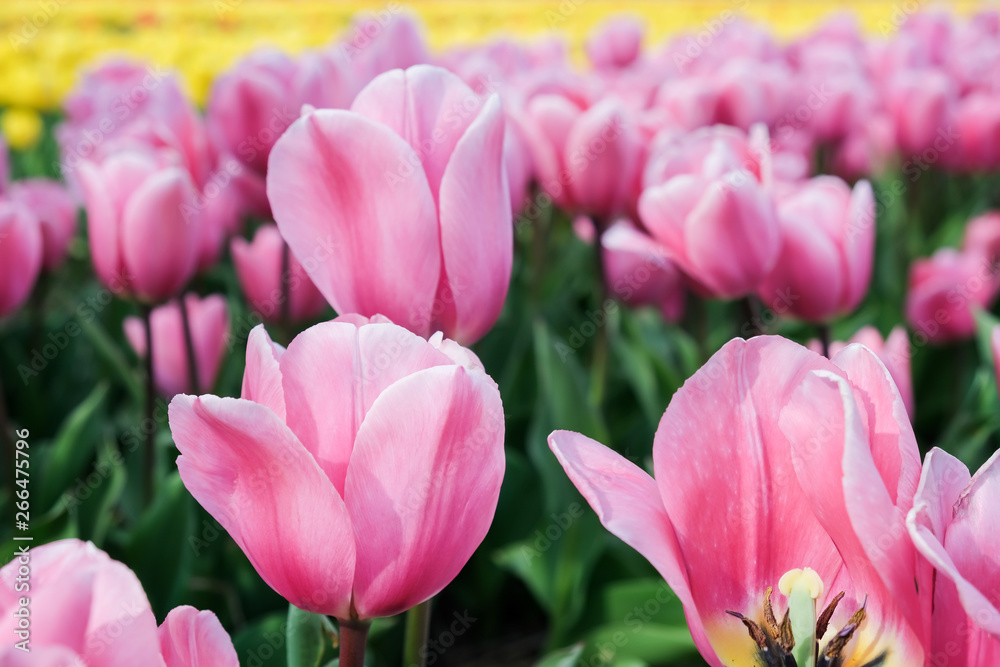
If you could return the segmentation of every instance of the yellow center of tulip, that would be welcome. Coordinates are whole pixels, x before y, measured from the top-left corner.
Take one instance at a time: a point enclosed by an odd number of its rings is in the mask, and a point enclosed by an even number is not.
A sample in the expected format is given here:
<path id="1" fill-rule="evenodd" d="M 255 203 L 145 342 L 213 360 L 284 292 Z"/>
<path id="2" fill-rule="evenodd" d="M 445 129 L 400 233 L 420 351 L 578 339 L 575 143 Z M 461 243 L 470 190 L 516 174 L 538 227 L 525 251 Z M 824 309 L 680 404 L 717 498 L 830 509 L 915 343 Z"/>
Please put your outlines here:
<path id="1" fill-rule="evenodd" d="M 856 658 L 857 635 L 866 618 L 866 600 L 839 631 L 831 630 L 830 623 L 844 592 L 839 592 L 817 616 L 816 601 L 822 596 L 825 589 L 822 579 L 813 569 L 792 569 L 779 579 L 778 588 L 787 599 L 787 606 L 781 621 L 777 620 L 771 600 L 772 588 L 768 587 L 764 594 L 762 619 L 754 620 L 734 611 L 726 612 L 743 622 L 756 646 L 757 664 L 763 667 L 878 667 L 886 663 L 887 655 L 885 651 L 874 657 Z"/>

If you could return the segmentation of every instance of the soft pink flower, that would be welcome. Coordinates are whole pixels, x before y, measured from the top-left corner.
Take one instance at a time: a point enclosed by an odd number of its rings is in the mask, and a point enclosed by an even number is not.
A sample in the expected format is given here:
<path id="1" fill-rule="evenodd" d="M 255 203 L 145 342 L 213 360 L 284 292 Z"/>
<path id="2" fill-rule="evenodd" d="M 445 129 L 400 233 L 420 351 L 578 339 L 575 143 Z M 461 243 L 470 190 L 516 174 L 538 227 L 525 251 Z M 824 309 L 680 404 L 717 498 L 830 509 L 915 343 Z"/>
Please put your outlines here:
<path id="1" fill-rule="evenodd" d="M 406 69 L 431 62 L 422 24 L 417 16 L 398 5 L 391 9 L 391 5 L 376 12 L 356 14 L 352 24 L 339 47 L 350 61 L 361 84 L 366 84 L 379 75 L 394 69 Z"/>
<path id="2" fill-rule="evenodd" d="M 188 360 L 179 302 L 172 301 L 153 310 L 151 315 L 152 325 L 153 367 L 154 382 L 158 392 L 167 397 L 193 391 L 188 369 Z M 204 391 L 210 389 L 214 384 L 225 353 L 229 329 L 228 312 L 225 300 L 221 296 L 211 295 L 201 299 L 191 293 L 184 297 L 189 319 L 197 374 L 197 386 Z M 140 318 L 128 317 L 124 322 L 124 331 L 129 342 L 139 357 L 144 358 L 147 353 L 145 325 Z"/>
<path id="3" fill-rule="evenodd" d="M 875 202 L 871 186 L 867 181 L 859 181 L 852 190 L 845 182 L 835 176 L 820 176 L 789 188 L 790 192 L 779 199 L 777 210 L 781 228 L 781 249 L 777 262 L 758 288 L 758 293 L 765 304 L 777 312 L 816 322 L 826 321 L 855 309 L 866 295 L 872 272 L 875 236 Z"/>
<path id="4" fill-rule="evenodd" d="M 958 162 L 962 168 L 968 171 L 985 171 L 994 170 L 1000 167 L 1000 92 L 990 93 L 975 92 L 963 98 L 958 104 L 955 121 L 959 155 Z"/>
<path id="5" fill-rule="evenodd" d="M 604 20 L 588 37 L 585 47 L 589 60 L 594 67 L 600 69 L 620 69 L 633 64 L 640 57 L 642 41 L 645 31 L 645 25 L 640 19 L 627 15 L 619 15 Z"/>
<path id="6" fill-rule="evenodd" d="M 969 337 L 975 332 L 974 308 L 988 308 L 1000 290 L 995 261 L 978 251 L 957 251 L 951 248 L 941 248 L 929 258 L 917 260 L 911 267 L 905 309 L 907 321 L 924 339 L 937 343 L 942 343 Z"/>
<path id="7" fill-rule="evenodd" d="M 346 620 L 398 614 L 438 593 L 456 576 L 485 536 L 495 512 L 504 470 L 503 411 L 498 389 L 472 353 L 438 334 L 427 341 L 381 318 L 367 319 L 354 315 L 314 326 L 298 335 L 286 350 L 272 343 L 261 325 L 250 333 L 241 399 L 178 395 L 168 408 L 171 431 L 181 455 L 176 462 L 187 489 L 217 519 L 241 547 L 265 582 L 297 607 Z"/>
<path id="8" fill-rule="evenodd" d="M 944 73 L 936 70 L 909 70 L 897 74 L 883 93 L 887 108 L 894 122 L 898 149 L 905 155 L 917 155 L 933 149 L 939 156 L 951 150 L 958 151 L 955 147 L 956 137 L 952 126 L 956 96 L 952 83 Z"/>
<path id="9" fill-rule="evenodd" d="M 292 322 L 308 320 L 318 315 L 327 305 L 323 296 L 316 288 L 297 259 L 288 250 L 288 267 L 283 269 L 283 253 L 286 245 L 275 225 L 265 225 L 257 229 L 252 243 L 238 237 L 231 242 L 231 252 L 239 280 L 245 296 L 253 308 L 266 322 L 279 322 L 283 311 L 283 282 L 287 281 L 289 297 L 288 314 Z"/>
<path id="10" fill-rule="evenodd" d="M 752 146 L 738 129 L 717 126 L 682 135 L 670 136 L 653 150 L 647 164 L 644 179 L 646 187 L 639 200 L 638 208 L 643 224 L 666 249 L 680 268 L 695 281 L 702 292 L 724 298 L 742 296 L 756 289 L 775 264 L 781 247 L 780 229 L 775 207 L 767 186 L 770 176 L 766 135 L 756 140 L 761 146 Z"/>
<path id="11" fill-rule="evenodd" d="M 559 430 L 551 435 L 548 443 L 570 477 L 606 527 L 650 560 L 682 602 L 695 644 L 711 666 L 765 664 L 759 645 L 742 622 L 753 625 L 761 642 L 769 634 L 774 657 L 778 627 L 765 616 L 768 598 L 780 620 L 790 591 L 814 597 L 810 630 L 821 610 L 836 607 L 817 639 L 821 653 L 831 649 L 833 637 L 842 631 L 853 639 L 834 653 L 847 664 L 910 667 L 923 664 L 928 638 L 930 568 L 918 558 L 904 525 L 919 479 L 920 455 L 901 400 L 888 373 L 871 352 L 860 346 L 848 347 L 831 361 L 777 336 L 729 342 L 675 394 L 659 425 L 653 447 L 654 478 L 613 451 L 581 435 Z M 864 608 L 861 627 L 851 627 L 851 616 Z M 803 651 L 815 651 L 802 632 L 798 637 Z"/>
<path id="12" fill-rule="evenodd" d="M 990 262 L 1000 262 L 1000 211 L 991 210 L 984 213 L 968 221 L 965 229 L 962 246 L 963 253 L 971 254 L 978 254 Z"/>
<path id="13" fill-rule="evenodd" d="M 0 650 L 0 664 L 13 667 L 238 667 L 238 658 L 231 641 L 213 613 L 180 606 L 170 612 L 159 629 L 147 598 L 138 579 L 130 569 L 93 545 L 74 539 L 65 539 L 32 548 L 25 562 L 17 557 L 0 570 L 0 613 L 9 622 L 21 608 L 29 614 L 30 654 L 15 647 L 16 633 L 7 638 Z M 19 568 L 26 565 L 30 568 L 30 590 L 16 588 Z M 30 597 L 30 606 L 22 608 L 19 598 Z"/>
<path id="14" fill-rule="evenodd" d="M 676 323 L 684 314 L 685 290 L 683 277 L 661 245 L 627 221 L 619 220 L 601 235 L 604 275 L 609 292 L 629 304 L 638 306 L 651 305 L 660 309 L 665 319 Z"/>
<path id="15" fill-rule="evenodd" d="M 38 178 L 21 180 L 11 184 L 6 194 L 11 200 L 21 203 L 35 215 L 40 223 L 44 249 L 43 268 L 49 271 L 55 270 L 65 258 L 70 243 L 77 229 L 77 204 L 62 184 L 48 179 Z"/>
<path id="16" fill-rule="evenodd" d="M 87 162 L 81 164 L 78 175 L 84 195 L 90 245 L 95 271 L 103 283 L 114 293 L 134 295 L 145 301 L 161 301 L 177 294 L 193 274 L 202 230 L 185 213 L 195 205 L 195 189 L 188 172 L 180 167 L 164 165 L 150 152 L 128 151 L 114 155 L 98 165 Z"/>
<path id="17" fill-rule="evenodd" d="M 927 454 L 913 507 L 906 518 L 909 531 L 917 550 L 935 567 L 931 662 L 936 667 L 991 667 L 1000 663 L 1000 563 L 997 558 L 1000 541 L 997 509 L 1000 505 L 1000 451 L 996 454 L 973 476 L 962 462 L 942 450 L 934 448 Z"/>
<path id="18" fill-rule="evenodd" d="M 497 94 L 482 99 L 452 73 L 428 65 L 383 73 L 360 93 L 350 110 L 317 110 L 297 120 L 275 146 L 268 175 L 268 193 L 281 234 L 310 274 L 311 279 L 338 313 L 382 314 L 424 336 L 439 330 L 465 344 L 481 338 L 498 318 L 506 296 L 512 262 L 513 240 L 510 193 L 503 162 L 504 114 Z"/>
<path id="19" fill-rule="evenodd" d="M 41 271 L 43 260 L 43 232 L 40 224 L 33 214 L 21 204 L 6 200 L 0 200 L 0 318 L 8 315 L 20 308 L 29 297 Z"/>

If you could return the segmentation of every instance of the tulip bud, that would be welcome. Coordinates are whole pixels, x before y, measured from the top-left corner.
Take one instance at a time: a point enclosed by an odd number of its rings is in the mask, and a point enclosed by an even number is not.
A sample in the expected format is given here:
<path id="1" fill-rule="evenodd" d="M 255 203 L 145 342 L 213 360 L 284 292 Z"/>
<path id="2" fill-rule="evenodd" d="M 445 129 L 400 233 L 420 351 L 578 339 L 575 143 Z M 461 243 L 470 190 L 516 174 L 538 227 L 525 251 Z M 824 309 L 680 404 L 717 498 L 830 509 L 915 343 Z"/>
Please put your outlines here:
<path id="1" fill-rule="evenodd" d="M 44 249 L 43 268 L 48 271 L 54 271 L 65 258 L 68 248 L 77 228 L 77 205 L 67 190 L 58 182 L 40 178 L 17 181 L 10 186 L 7 194 L 10 199 L 21 203 L 35 215 L 40 223 Z"/>
<path id="2" fill-rule="evenodd" d="M 29 210 L 19 203 L 10 201 L 0 201 L 0 317 L 7 316 L 20 308 L 30 295 L 40 272 L 43 260 L 43 233 L 39 223 Z"/>
<path id="3" fill-rule="evenodd" d="M 995 263 L 979 252 L 960 252 L 950 248 L 942 248 L 928 258 L 917 261 L 911 266 L 905 311 L 908 322 L 924 339 L 937 344 L 971 337 L 975 331 L 974 308 L 987 308 L 992 303 L 1000 289 Z"/>

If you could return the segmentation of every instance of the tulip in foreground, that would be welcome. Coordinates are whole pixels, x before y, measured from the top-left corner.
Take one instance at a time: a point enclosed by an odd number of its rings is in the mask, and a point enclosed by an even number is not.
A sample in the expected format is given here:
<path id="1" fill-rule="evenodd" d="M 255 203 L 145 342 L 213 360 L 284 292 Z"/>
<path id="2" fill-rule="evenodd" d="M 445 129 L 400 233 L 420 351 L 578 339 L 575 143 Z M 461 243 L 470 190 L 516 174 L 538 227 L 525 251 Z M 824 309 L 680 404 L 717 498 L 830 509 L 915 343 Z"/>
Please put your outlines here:
<path id="1" fill-rule="evenodd" d="M 310 278 L 338 313 L 382 314 L 424 337 L 438 330 L 464 344 L 476 341 L 493 326 L 504 303 L 512 267 L 513 239 L 510 196 L 503 162 L 504 117 L 498 94 L 482 99 L 455 75 L 440 68 L 420 65 L 406 70 L 394 70 L 377 77 L 356 98 L 350 110 L 318 110 L 299 118 L 275 144 L 268 163 L 267 192 L 278 228 L 297 258 L 304 263 L 320 244 L 333 245 L 333 255 L 310 270 Z"/>
<path id="2" fill-rule="evenodd" d="M 195 378 L 191 378 L 180 304 L 174 301 L 154 309 L 150 315 L 152 330 L 153 374 L 156 391 L 168 398 L 179 394 L 194 391 L 199 387 L 209 389 L 214 385 L 226 350 L 229 327 L 228 309 L 225 300 L 220 295 L 209 295 L 203 299 L 189 293 L 184 297 L 191 330 L 191 341 L 193 345 Z M 124 323 L 126 337 L 138 356 L 144 358 L 147 352 L 145 323 L 138 317 L 128 317 Z"/>
<path id="3" fill-rule="evenodd" d="M 798 666 L 909 667 L 923 664 L 928 633 L 930 569 L 916 554 L 904 524 L 920 477 L 919 453 L 902 402 L 888 373 L 869 350 L 853 344 L 829 360 L 780 337 L 730 341 L 675 394 L 660 423 L 653 446 L 654 478 L 615 452 L 579 434 L 557 430 L 548 442 L 569 476 L 609 530 L 635 548 L 654 565 L 683 603 L 692 636 L 703 657 L 714 667 Z"/>
<path id="4" fill-rule="evenodd" d="M 9 667 L 237 667 L 239 662 L 231 640 L 214 614 L 185 606 L 174 608 L 158 628 L 149 602 L 138 579 L 130 569 L 91 544 L 74 539 L 66 539 L 32 548 L 24 561 L 19 554 L 0 570 L 0 613 L 8 630 L 0 654 L 0 664 Z M 19 588 L 25 581 L 21 568 L 27 565 L 30 570 L 28 588 Z M 18 635 L 19 618 L 25 618 L 26 635 Z"/>
<path id="5" fill-rule="evenodd" d="M 398 614 L 436 595 L 457 575 L 487 533 L 495 511 L 504 470 L 503 415 L 499 391 L 472 352 L 437 334 L 428 341 L 386 320 L 347 316 L 309 328 L 294 339 L 286 350 L 272 342 L 261 325 L 250 333 L 241 399 L 180 395 L 169 406 L 170 427 L 181 455 L 176 462 L 186 487 L 234 538 L 267 584 L 300 609 L 334 616 L 341 621 L 342 665 L 361 664 L 345 660 L 345 652 L 355 657 L 371 618 Z"/>
<path id="6" fill-rule="evenodd" d="M 1000 532 L 997 519 L 1000 502 L 1000 452 L 996 454 L 973 476 L 963 462 L 935 447 L 926 457 L 916 498 L 907 518 L 907 524 L 916 548 L 936 567 L 932 629 L 932 654 L 934 667 L 986 667 L 1000 664 L 1000 564 L 996 557 L 1000 544 Z"/>

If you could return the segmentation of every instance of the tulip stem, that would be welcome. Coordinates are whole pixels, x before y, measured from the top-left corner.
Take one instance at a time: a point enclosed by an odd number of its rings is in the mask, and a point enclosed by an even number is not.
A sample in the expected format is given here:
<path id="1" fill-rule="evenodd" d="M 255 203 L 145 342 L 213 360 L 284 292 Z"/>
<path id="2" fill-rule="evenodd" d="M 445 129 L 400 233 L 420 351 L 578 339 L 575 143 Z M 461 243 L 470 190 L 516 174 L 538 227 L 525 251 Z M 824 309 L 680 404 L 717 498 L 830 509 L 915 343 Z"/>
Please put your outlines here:
<path id="1" fill-rule="evenodd" d="M 281 265 L 281 298 L 282 298 L 280 310 L 281 325 L 286 329 L 290 327 L 291 314 L 290 301 L 290 283 L 291 279 L 290 270 L 290 249 L 287 243 L 283 242 L 282 246 Z"/>
<path id="2" fill-rule="evenodd" d="M 598 310 L 604 313 L 603 322 L 597 328 L 592 367 L 590 394 L 590 402 L 593 407 L 599 408 L 602 404 L 606 380 L 609 351 L 609 336 L 607 330 L 610 324 L 607 314 L 607 303 L 609 298 L 605 276 L 602 239 L 606 226 L 602 221 L 595 219 L 594 223 L 596 234 L 594 242 L 595 248 L 597 279 L 597 293 L 599 297 Z"/>
<path id="3" fill-rule="evenodd" d="M 426 649 L 430 625 L 430 616 L 431 600 L 427 600 L 411 608 L 406 615 L 406 625 L 404 645 L 403 667 L 424 667 L 426 663 Z"/>
<path id="4" fill-rule="evenodd" d="M 339 619 L 339 667 L 364 667 L 367 637 L 371 622 L 356 620 L 345 620 Z"/>
<path id="5" fill-rule="evenodd" d="M 153 341 L 151 323 L 151 306 L 147 304 L 140 305 L 145 332 L 146 351 L 145 360 L 146 385 L 145 398 L 145 418 L 144 425 L 150 425 L 147 430 L 143 466 L 143 492 L 146 507 L 150 505 L 154 496 L 155 438 L 156 432 L 154 414 L 155 388 L 153 366 Z"/>
<path id="6" fill-rule="evenodd" d="M 184 354 L 187 359 L 188 385 L 192 393 L 196 396 L 202 392 L 198 382 L 198 361 L 194 355 L 194 338 L 191 334 L 191 318 L 188 312 L 187 301 L 183 296 L 178 299 L 181 307 L 181 326 L 184 330 Z"/>
<path id="7" fill-rule="evenodd" d="M 831 333 L 829 323 L 824 323 L 819 325 L 818 326 L 818 333 L 823 356 L 830 359 L 830 353 Z"/>
<path id="8" fill-rule="evenodd" d="M 15 477 L 14 469 L 15 453 L 13 431 L 6 409 L 5 395 L 3 390 L 2 381 L 0 381 L 0 447 L 2 447 L 4 467 L 10 471 L 9 475 L 5 475 L 0 488 L 10 483 L 13 494 Z"/>

